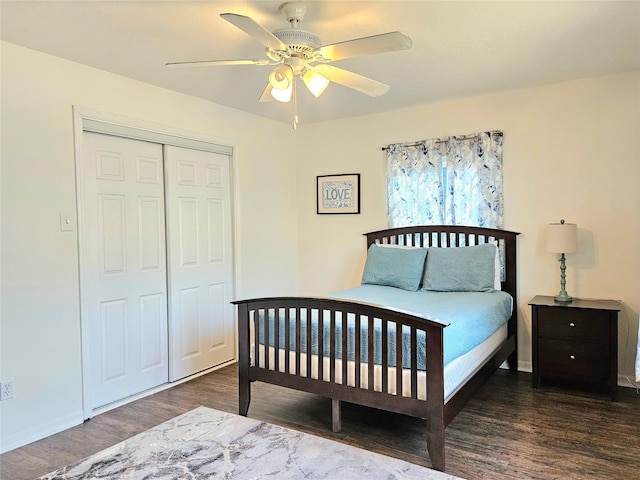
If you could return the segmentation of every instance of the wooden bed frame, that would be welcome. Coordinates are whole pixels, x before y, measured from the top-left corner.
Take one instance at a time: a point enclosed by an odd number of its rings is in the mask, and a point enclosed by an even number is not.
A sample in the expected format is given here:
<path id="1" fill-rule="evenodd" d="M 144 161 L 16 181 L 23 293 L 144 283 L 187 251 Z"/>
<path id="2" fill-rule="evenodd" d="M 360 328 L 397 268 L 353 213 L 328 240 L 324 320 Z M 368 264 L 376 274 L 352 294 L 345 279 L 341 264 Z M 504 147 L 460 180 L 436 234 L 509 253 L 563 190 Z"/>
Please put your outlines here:
<path id="1" fill-rule="evenodd" d="M 367 233 L 367 248 L 374 243 L 427 247 L 457 247 L 498 241 L 503 266 L 502 289 L 513 297 L 513 312 L 509 320 L 507 337 L 490 359 L 445 403 L 444 387 L 443 332 L 446 325 L 419 315 L 371 304 L 327 298 L 307 297 L 273 297 L 233 301 L 238 310 L 239 356 L 239 414 L 246 416 L 249 408 L 251 382 L 260 381 L 316 394 L 332 399 L 332 422 L 334 432 L 341 429 L 340 402 L 344 401 L 426 419 L 428 452 L 433 468 L 445 471 L 445 429 L 481 385 L 507 360 L 511 370 L 517 371 L 517 337 L 516 232 L 484 228 L 460 226 L 417 226 L 390 229 Z M 361 362 L 360 341 L 360 321 L 368 322 L 368 331 L 372 331 L 374 318 L 383 320 L 382 343 L 382 372 L 388 372 L 387 346 L 388 332 L 387 325 L 395 323 L 395 331 L 400 332 L 409 327 L 412 345 L 411 351 L 416 352 L 417 330 L 424 331 L 427 352 L 426 367 L 426 401 L 418 398 L 418 369 L 416 355 L 411 359 L 410 376 L 410 396 L 389 393 L 388 376 L 383 374 L 381 391 L 374 390 L 373 335 L 369 335 L 368 360 Z M 347 314 L 354 314 L 356 323 L 355 356 L 355 385 L 362 385 L 360 375 L 362 363 L 367 365 L 366 388 L 347 385 L 347 362 L 335 361 L 336 342 L 330 340 L 330 352 L 324 352 L 322 334 L 319 328 L 318 359 L 328 354 L 330 366 L 328 376 L 322 362 L 318 362 L 316 378 L 312 378 L 312 355 L 301 354 L 301 322 L 309 321 L 312 312 L 330 317 L 330 337 L 335 339 L 336 317 L 345 318 Z M 264 361 L 251 364 L 251 349 L 253 344 L 255 360 L 260 356 L 258 342 L 252 342 L 252 338 L 257 338 L 259 325 L 256 320 L 261 314 L 265 318 L 270 312 L 274 318 L 274 331 L 279 332 L 279 316 L 284 314 L 286 322 L 295 322 L 295 339 L 289 337 L 289 328 L 283 345 L 279 345 L 278 335 L 273 335 L 276 350 L 285 349 L 284 362 L 276 355 L 270 360 L 268 353 L 262 357 Z M 396 392 L 403 392 L 402 368 L 396 370 Z M 401 333 L 397 338 L 396 365 L 402 365 Z M 264 321 L 263 338 L 269 338 L 269 322 Z M 347 351 L 346 328 L 343 328 L 343 351 Z M 342 369 L 341 383 L 336 383 L 336 368 Z M 307 328 L 307 345 L 311 346 L 311 329 Z M 289 343 L 295 341 L 296 349 L 289 349 Z M 295 311 L 295 320 L 289 315 Z"/>

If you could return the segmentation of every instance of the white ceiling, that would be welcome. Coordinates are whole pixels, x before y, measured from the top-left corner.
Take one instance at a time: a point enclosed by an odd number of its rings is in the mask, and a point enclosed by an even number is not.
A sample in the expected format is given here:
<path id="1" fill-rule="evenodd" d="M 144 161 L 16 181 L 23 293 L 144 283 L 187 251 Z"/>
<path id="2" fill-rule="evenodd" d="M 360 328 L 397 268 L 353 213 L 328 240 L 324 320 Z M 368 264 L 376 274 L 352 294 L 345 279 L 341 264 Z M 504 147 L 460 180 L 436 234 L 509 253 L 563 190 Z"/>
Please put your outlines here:
<path id="1" fill-rule="evenodd" d="M 640 68 L 640 1 L 321 1 L 307 1 L 308 12 L 299 27 L 319 35 L 323 45 L 398 30 L 413 39 L 412 49 L 337 61 L 332 64 L 391 85 L 387 95 L 372 98 L 334 83 L 317 100 L 302 87 L 298 96 L 298 114 L 302 124 L 381 112 L 444 100 L 631 70 Z M 264 46 L 218 16 L 223 11 L 247 15 L 270 31 L 289 26 L 279 11 L 280 1 L 56 1 L 0 1 L 0 33 L 3 40 L 224 105 L 288 123 L 292 117 L 292 106 L 277 102 L 261 103 L 257 101 L 267 82 L 270 67 L 250 65 L 179 69 L 165 68 L 166 62 L 226 59 L 264 59 Z"/>

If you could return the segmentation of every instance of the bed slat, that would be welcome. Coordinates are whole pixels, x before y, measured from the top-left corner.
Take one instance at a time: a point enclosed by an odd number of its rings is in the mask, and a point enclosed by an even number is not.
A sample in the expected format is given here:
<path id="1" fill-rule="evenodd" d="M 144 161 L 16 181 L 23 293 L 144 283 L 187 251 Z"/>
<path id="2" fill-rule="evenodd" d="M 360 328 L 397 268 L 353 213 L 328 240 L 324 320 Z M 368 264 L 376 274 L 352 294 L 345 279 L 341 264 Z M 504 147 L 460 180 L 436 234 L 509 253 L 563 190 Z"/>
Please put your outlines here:
<path id="1" fill-rule="evenodd" d="M 254 345 L 254 360 L 256 365 L 260 365 L 260 358 L 259 343 L 256 341 Z M 259 321 L 254 321 L 254 330 L 256 339 L 260 337 L 260 332 Z M 258 309 L 255 313 L 258 317 L 262 314 L 264 319 L 266 314 L 264 309 Z"/>
<path id="2" fill-rule="evenodd" d="M 324 325 L 325 321 L 324 316 L 325 310 L 321 310 L 319 314 L 319 319 L 320 325 L 318 329 L 318 373 L 317 378 L 323 380 L 324 380 L 324 360 L 325 356 L 324 347 Z"/>
<path id="3" fill-rule="evenodd" d="M 270 337 L 270 331 L 269 326 L 270 322 L 268 321 L 269 317 L 272 311 L 277 311 L 277 309 L 272 310 L 265 310 L 264 321 L 264 329 L 263 327 L 265 345 L 269 343 Z M 265 349 L 264 360 L 265 369 L 269 369 L 270 357 L 268 349 Z"/>
<path id="4" fill-rule="evenodd" d="M 274 321 L 274 352 L 280 352 L 280 315 L 281 309 L 276 309 Z M 279 372 L 280 369 L 280 355 L 277 353 L 274 356 L 274 369 Z"/>
<path id="5" fill-rule="evenodd" d="M 285 308 L 285 373 L 291 373 L 290 366 L 290 351 L 291 353 L 290 346 L 291 336 L 290 327 L 291 323 L 290 312 L 290 308 Z"/>
<path id="6" fill-rule="evenodd" d="M 403 357 L 402 353 L 403 351 L 403 325 L 396 323 L 396 388 L 396 392 L 397 394 L 403 391 L 403 380 L 402 375 Z"/>
<path id="7" fill-rule="evenodd" d="M 356 315 L 355 320 L 355 346 L 354 356 L 355 366 L 355 385 L 357 388 L 361 388 L 361 324 L 361 320 L 360 315 Z M 347 363 L 347 362 L 343 360 L 343 363 Z M 346 358 L 349 359 L 348 355 Z"/>
<path id="8" fill-rule="evenodd" d="M 368 332 L 374 332 L 374 318 L 368 315 L 367 320 L 367 327 L 368 351 L 368 355 L 367 370 L 368 374 L 367 383 L 369 390 L 374 390 L 374 375 L 375 371 L 374 354 L 375 345 L 374 340 L 374 336 Z"/>
<path id="9" fill-rule="evenodd" d="M 342 356 L 341 360 L 342 374 L 342 384 L 347 386 L 348 368 L 348 364 L 346 360 L 348 352 L 348 338 L 345 333 L 347 328 L 346 321 L 346 312 L 341 310 L 341 318 L 342 344 Z"/>
<path id="10" fill-rule="evenodd" d="M 306 358 L 306 376 L 311 378 L 312 359 L 312 355 L 311 353 L 313 348 L 312 341 L 312 321 L 311 323 L 312 315 L 312 311 L 309 307 L 306 310 L 306 343 L 307 347 Z"/>
<path id="11" fill-rule="evenodd" d="M 417 328 L 411 328 L 410 337 L 410 351 L 412 352 L 411 359 L 411 367 L 410 371 L 411 385 L 411 398 L 418 399 L 417 390 L 417 375 L 418 371 L 417 360 Z"/>
<path id="12" fill-rule="evenodd" d="M 295 331 L 295 375 L 301 375 L 301 312 L 301 307 L 296 307 L 295 312 L 295 325 L 296 323 Z"/>
<path id="13" fill-rule="evenodd" d="M 330 378 L 330 382 L 333 383 L 335 382 L 336 365 L 337 360 L 336 355 L 336 312 L 332 309 L 330 317 Z"/>
<path id="14" fill-rule="evenodd" d="M 389 322 L 381 318 L 382 324 L 382 393 L 389 393 L 388 364 L 388 324 Z"/>

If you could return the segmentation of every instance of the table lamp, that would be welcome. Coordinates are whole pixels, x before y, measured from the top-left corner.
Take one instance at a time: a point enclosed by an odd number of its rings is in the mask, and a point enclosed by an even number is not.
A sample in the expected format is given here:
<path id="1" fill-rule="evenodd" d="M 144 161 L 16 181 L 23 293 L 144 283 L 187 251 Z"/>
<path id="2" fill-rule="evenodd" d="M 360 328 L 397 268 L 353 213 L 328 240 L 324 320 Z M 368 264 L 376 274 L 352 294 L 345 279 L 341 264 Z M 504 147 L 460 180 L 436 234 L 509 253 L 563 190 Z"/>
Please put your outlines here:
<path id="1" fill-rule="evenodd" d="M 566 277 L 565 273 L 566 269 L 565 258 L 565 253 L 573 253 L 578 251 L 577 228 L 576 224 L 565 223 L 565 220 L 561 220 L 560 223 L 549 224 L 547 228 L 546 243 L 546 251 L 561 254 L 560 259 L 560 282 L 561 288 L 559 294 L 553 298 L 556 302 L 569 303 L 572 301 L 572 297 L 568 295 L 565 289 L 566 283 Z"/>

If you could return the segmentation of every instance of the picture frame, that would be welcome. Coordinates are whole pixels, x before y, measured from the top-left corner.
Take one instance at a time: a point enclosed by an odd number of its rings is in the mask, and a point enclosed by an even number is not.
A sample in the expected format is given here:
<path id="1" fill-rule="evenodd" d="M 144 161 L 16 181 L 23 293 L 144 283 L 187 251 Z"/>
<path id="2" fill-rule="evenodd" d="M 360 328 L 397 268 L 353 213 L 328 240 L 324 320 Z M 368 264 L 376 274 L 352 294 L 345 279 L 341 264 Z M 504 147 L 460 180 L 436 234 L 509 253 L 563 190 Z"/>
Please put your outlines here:
<path id="1" fill-rule="evenodd" d="M 317 214 L 360 214 L 360 174 L 337 174 L 333 175 L 327 175 L 317 176 L 316 190 L 317 206 Z"/>

